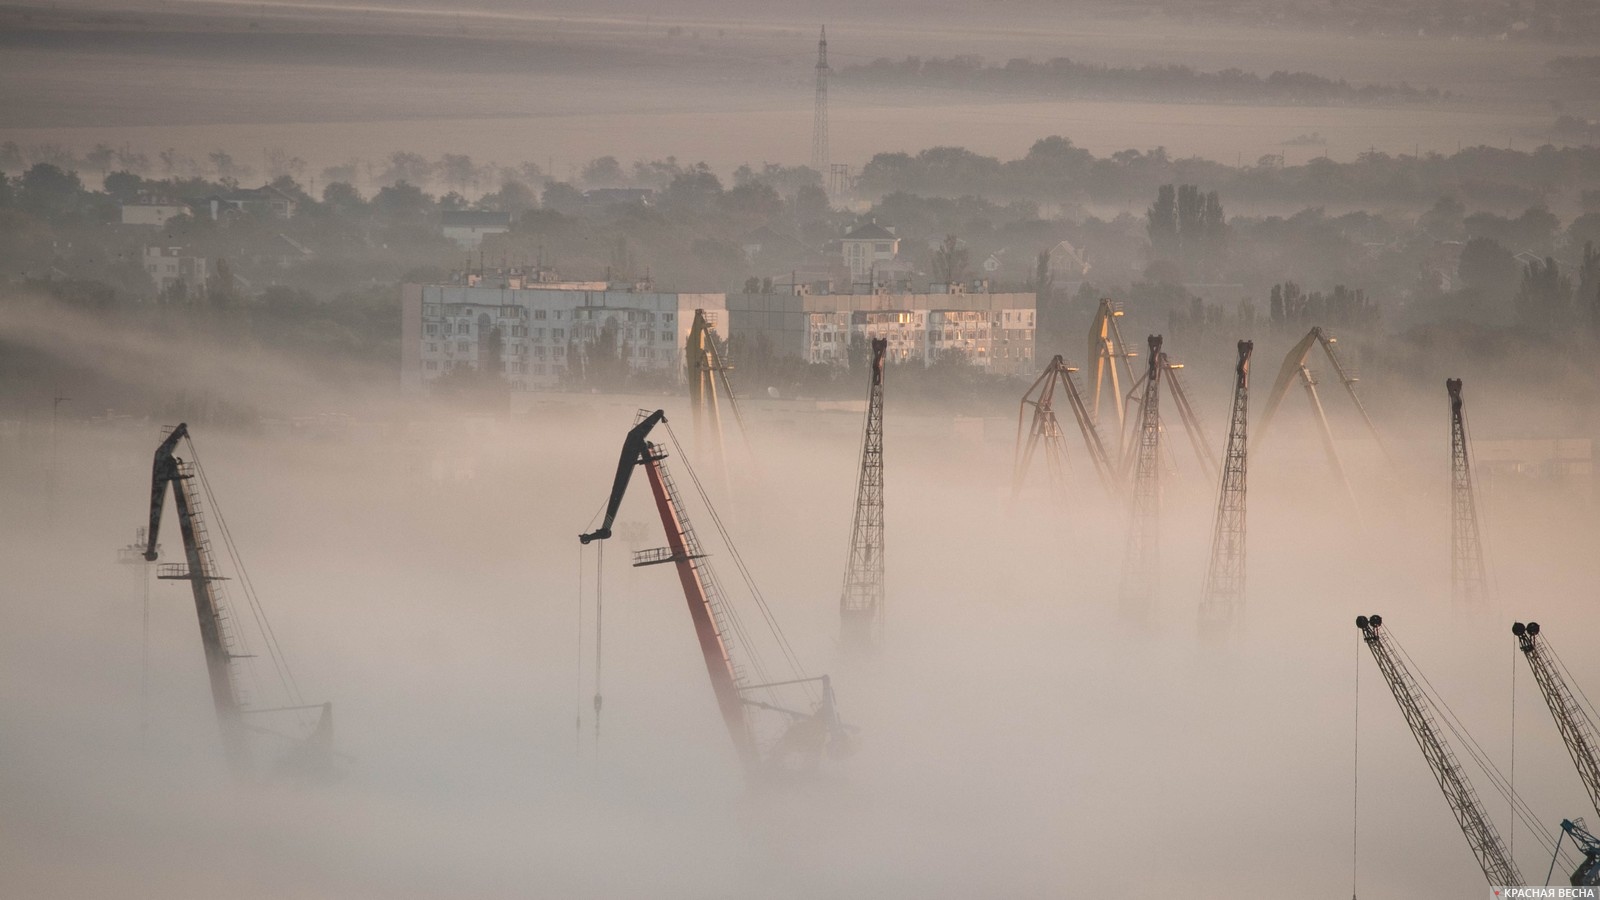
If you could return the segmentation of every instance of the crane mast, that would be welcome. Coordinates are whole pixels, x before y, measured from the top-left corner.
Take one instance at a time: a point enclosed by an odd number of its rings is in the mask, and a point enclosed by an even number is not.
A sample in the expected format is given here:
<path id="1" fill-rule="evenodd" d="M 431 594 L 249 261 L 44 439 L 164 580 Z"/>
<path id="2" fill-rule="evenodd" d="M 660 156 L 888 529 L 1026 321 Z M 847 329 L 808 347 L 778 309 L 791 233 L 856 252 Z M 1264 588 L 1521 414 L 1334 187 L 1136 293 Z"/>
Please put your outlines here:
<path id="1" fill-rule="evenodd" d="M 663 449 L 647 440 L 652 427 L 666 419 L 663 411 L 658 410 L 645 416 L 627 435 L 602 527 L 579 537 L 582 544 L 609 538 L 614 520 L 635 466 L 643 467 L 668 540 L 668 547 L 636 553 L 634 566 L 673 563 L 682 586 L 699 645 L 721 715 L 746 773 L 757 772 L 759 757 L 746 713 L 739 671 L 732 660 L 729 637 L 720 613 L 721 592 L 680 501 L 676 488 L 663 463 L 667 455 Z"/>
<path id="2" fill-rule="evenodd" d="M 1201 624 L 1224 626 L 1231 623 L 1244 604 L 1246 577 L 1246 508 L 1248 429 L 1247 415 L 1250 360 L 1254 342 L 1242 340 L 1238 342 L 1238 357 L 1229 432 L 1221 474 L 1217 511 L 1214 523 L 1211 559 L 1205 581 L 1200 611 Z"/>
<path id="3" fill-rule="evenodd" d="M 1135 448 L 1130 525 L 1122 571 L 1120 601 L 1124 612 L 1138 618 L 1146 618 L 1155 600 L 1159 575 L 1160 447 L 1159 386 L 1166 366 L 1161 335 L 1149 335 L 1149 363 L 1144 385 L 1139 432 Z"/>
<path id="4" fill-rule="evenodd" d="M 1478 604 L 1485 600 L 1487 581 L 1469 459 L 1469 449 L 1461 379 L 1447 379 L 1446 384 L 1450 402 L 1452 463 L 1451 472 L 1452 515 L 1451 520 L 1452 534 L 1451 581 L 1453 599 L 1459 603 Z"/>
<path id="5" fill-rule="evenodd" d="M 186 423 L 180 423 L 159 445 L 154 455 L 150 517 L 143 556 L 147 562 L 158 559 L 158 540 L 166 492 L 170 484 L 183 543 L 186 563 L 160 565 L 157 578 L 189 581 L 197 613 L 214 705 L 221 731 L 225 756 L 235 775 L 244 776 L 250 771 L 250 757 L 231 649 L 233 642 L 228 630 L 225 601 L 219 582 L 225 579 L 218 574 L 197 495 L 192 488 L 193 466 L 173 454 L 178 442 L 189 436 Z"/>
<path id="6" fill-rule="evenodd" d="M 869 392 L 849 556 L 841 598 L 841 643 L 847 655 L 859 657 L 871 654 L 881 642 L 885 599 L 883 459 L 883 379 L 887 340 L 882 338 L 871 341 L 872 355 Z"/>
<path id="7" fill-rule="evenodd" d="M 1537 622 L 1523 623 L 1514 623 L 1512 630 L 1527 661 L 1587 792 L 1592 806 L 1600 814 L 1600 732 L 1562 675 L 1561 669 L 1547 645 L 1540 640 L 1541 628 Z"/>
<path id="8" fill-rule="evenodd" d="M 1385 637 L 1382 616 L 1358 616 L 1356 624 L 1397 703 L 1488 883 L 1492 886 L 1520 886 L 1525 883 L 1445 738 L 1436 726 L 1429 702 L 1412 675 Z"/>

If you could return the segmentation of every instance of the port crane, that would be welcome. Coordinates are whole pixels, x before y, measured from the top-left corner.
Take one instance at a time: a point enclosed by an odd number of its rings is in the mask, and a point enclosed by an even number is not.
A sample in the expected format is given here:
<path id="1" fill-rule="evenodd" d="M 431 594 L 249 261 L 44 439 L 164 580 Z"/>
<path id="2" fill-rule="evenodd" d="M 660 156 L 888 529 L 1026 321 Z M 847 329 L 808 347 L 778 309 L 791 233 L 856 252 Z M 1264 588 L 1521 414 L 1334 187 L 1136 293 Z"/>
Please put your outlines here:
<path id="1" fill-rule="evenodd" d="M 1165 369 L 1161 335 L 1151 335 L 1147 338 L 1149 349 L 1149 361 L 1140 408 L 1140 426 L 1137 440 L 1129 457 L 1132 473 L 1129 531 L 1123 561 L 1119 596 L 1123 612 L 1137 619 L 1145 619 L 1154 605 L 1159 581 L 1160 443 L 1159 391 Z"/>
<path id="2" fill-rule="evenodd" d="M 189 582 L 195 605 L 215 711 L 218 719 L 225 759 L 236 778 L 250 778 L 255 768 L 248 734 L 256 729 L 246 724 L 246 713 L 321 710 L 314 729 L 279 765 L 298 774 L 325 774 L 332 761 L 332 703 L 306 704 L 300 696 L 269 627 L 264 629 L 263 640 L 290 698 L 286 705 L 273 708 L 247 708 L 242 695 L 238 661 L 255 658 L 243 650 L 242 636 L 233 626 L 233 617 L 222 583 L 227 580 L 218 567 L 201 502 L 201 494 L 208 494 L 186 423 L 180 423 L 167 434 L 154 453 L 149 524 L 144 531 L 143 559 L 150 563 L 159 559 L 159 536 L 166 496 L 170 486 L 184 550 L 185 562 L 158 565 L 157 579 Z M 175 454 L 180 442 L 188 442 L 188 460 Z M 253 606 L 255 597 L 245 578 L 244 591 Z M 231 554 L 232 545 L 223 525 L 224 544 Z M 258 607 L 252 612 L 265 616 Z"/>
<path id="3" fill-rule="evenodd" d="M 1063 493 L 1068 459 L 1064 433 L 1053 406 L 1057 386 L 1062 387 L 1097 474 L 1108 495 L 1116 497 L 1119 493 L 1115 467 L 1108 456 L 1092 415 L 1086 407 L 1072 376 L 1079 370 L 1066 364 L 1062 356 L 1057 353 L 1020 401 L 1013 481 L 1013 497 L 1020 495 L 1035 453 L 1042 443 L 1051 489 L 1058 494 Z M 1027 411 L 1033 409 L 1031 421 Z"/>
<path id="4" fill-rule="evenodd" d="M 1540 639 L 1543 631 L 1537 622 L 1522 623 L 1513 623 L 1512 631 L 1527 661 L 1581 779 L 1593 808 L 1600 814 L 1600 733 L 1588 710 L 1563 675 L 1564 668 L 1548 644 Z"/>
<path id="5" fill-rule="evenodd" d="M 1466 775 L 1437 724 L 1430 702 L 1385 634 L 1382 616 L 1357 616 L 1356 624 L 1398 705 L 1486 879 L 1491 886 L 1521 886 L 1525 883 Z"/>
<path id="6" fill-rule="evenodd" d="M 707 430 L 713 434 L 719 458 L 725 458 L 721 404 L 725 400 L 748 451 L 749 439 L 736 394 L 729 376 L 733 367 L 727 359 L 724 346 L 711 319 L 704 309 L 696 309 L 686 344 L 685 362 L 690 401 L 695 423 L 697 440 L 704 442 Z"/>
<path id="7" fill-rule="evenodd" d="M 1457 603 L 1477 604 L 1483 602 L 1487 594 L 1488 584 L 1469 456 L 1470 444 L 1462 393 L 1463 381 L 1452 377 L 1446 381 L 1451 411 L 1451 490 L 1452 496 L 1451 527 L 1452 539 L 1451 572 L 1452 596 Z"/>
<path id="8" fill-rule="evenodd" d="M 1570 873 L 1569 883 L 1574 886 L 1600 886 L 1600 839 L 1586 830 L 1581 819 L 1577 821 L 1569 820 L 1562 820 L 1561 825 L 1563 839 L 1571 839 L 1574 845 L 1584 856 L 1582 862 Z M 1552 858 L 1551 869 L 1547 875 L 1546 884 L 1553 873 L 1555 864 L 1560 851 L 1560 838 Z"/>
<path id="9" fill-rule="evenodd" d="M 1317 387 L 1317 381 L 1307 363 L 1313 348 L 1320 346 L 1385 458 L 1392 460 L 1382 439 L 1355 388 L 1358 379 L 1345 366 L 1338 356 L 1336 348 L 1337 339 L 1329 335 L 1319 326 L 1314 326 L 1288 353 L 1270 391 L 1254 440 L 1258 446 L 1263 440 L 1274 416 L 1293 383 L 1298 379 L 1302 385 L 1317 421 L 1330 467 L 1353 503 L 1354 495 L 1334 442 L 1334 438 Z"/>
<path id="10" fill-rule="evenodd" d="M 839 719 L 829 676 L 806 676 L 765 608 L 763 612 L 791 668 L 791 678 L 769 679 L 746 630 L 727 599 L 683 507 L 678 490 L 665 464 L 667 449 L 649 439 L 654 427 L 667 424 L 664 411 L 640 411 L 639 420 L 626 435 L 602 522 L 596 530 L 579 535 L 582 545 L 611 538 L 614 521 L 636 467 L 644 470 L 669 546 L 634 553 L 634 567 L 669 564 L 675 567 L 718 708 L 746 777 L 757 780 L 815 767 L 823 756 L 841 756 L 850 750 L 849 730 Z M 777 688 L 805 688 L 809 708 L 801 709 L 779 697 Z M 756 722 L 756 712 L 774 712 L 781 726 L 771 736 Z M 753 682 L 747 677 L 735 639 L 744 645 L 742 655 L 758 678 Z M 748 582 L 748 575 L 730 542 L 728 550 Z M 727 543 L 727 535 L 713 509 L 710 515 Z M 700 484 L 689 467 L 691 479 Z"/>
<path id="11" fill-rule="evenodd" d="M 1217 508 L 1212 535 L 1212 555 L 1203 586 L 1200 617 L 1203 626 L 1229 625 L 1242 610 L 1245 600 L 1246 570 L 1246 518 L 1248 443 L 1248 397 L 1250 360 L 1253 350 L 1253 341 L 1239 340 L 1237 346 L 1238 354 L 1225 461 L 1221 471 Z"/>
<path id="12" fill-rule="evenodd" d="M 1126 346 L 1121 333 L 1119 320 L 1125 315 L 1120 304 L 1107 298 L 1102 298 L 1092 319 L 1088 339 L 1088 359 L 1092 361 L 1092 372 L 1089 379 L 1090 417 L 1098 424 L 1102 394 L 1108 378 L 1112 402 L 1115 408 L 1119 438 L 1126 426 L 1126 411 L 1117 368 L 1120 362 L 1130 385 L 1135 381 L 1131 361 L 1137 354 Z"/>
<path id="13" fill-rule="evenodd" d="M 1184 364 L 1174 362 L 1164 352 L 1158 362 L 1166 382 L 1166 391 L 1178 413 L 1198 464 L 1204 472 L 1218 471 L 1220 463 L 1200 423 L 1199 418 L 1185 390 L 1180 374 Z M 1147 372 L 1133 385 L 1125 399 L 1124 407 L 1131 411 L 1142 404 L 1143 388 L 1149 376 Z M 1159 426 L 1165 432 L 1164 423 Z M 1175 469 L 1169 458 L 1169 465 Z"/>
<path id="14" fill-rule="evenodd" d="M 841 645 L 846 653 L 857 658 L 868 656 L 877 650 L 882 640 L 885 606 L 883 425 L 884 371 L 888 341 L 879 337 L 871 342 L 871 361 L 868 403 L 863 430 L 862 452 L 849 554 L 841 595 Z"/>

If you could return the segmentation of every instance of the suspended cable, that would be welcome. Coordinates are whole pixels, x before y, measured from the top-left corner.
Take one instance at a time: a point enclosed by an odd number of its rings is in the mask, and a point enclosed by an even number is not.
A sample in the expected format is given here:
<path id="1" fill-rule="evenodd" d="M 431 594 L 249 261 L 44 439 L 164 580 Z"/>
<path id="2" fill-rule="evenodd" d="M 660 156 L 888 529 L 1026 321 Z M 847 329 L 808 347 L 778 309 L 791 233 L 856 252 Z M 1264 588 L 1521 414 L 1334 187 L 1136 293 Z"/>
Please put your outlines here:
<path id="1" fill-rule="evenodd" d="M 220 505 L 217 501 L 192 438 L 186 437 L 186 445 L 193 461 L 196 474 L 223 539 L 224 548 L 239 579 L 242 593 L 262 635 L 268 655 L 280 682 L 293 705 L 304 705 L 304 700 L 264 608 L 260 603 L 251 578 L 236 545 Z M 243 644 L 245 637 L 241 634 L 239 638 Z"/>
<path id="2" fill-rule="evenodd" d="M 1513 791 L 1515 782 L 1516 743 L 1517 732 L 1516 711 L 1516 693 L 1517 657 L 1521 651 L 1514 644 L 1511 650 L 1511 694 L 1510 713 L 1511 717 L 1510 740 L 1510 757 L 1509 761 L 1510 785 Z M 1514 847 L 1516 822 L 1514 818 L 1510 824 L 1508 844 L 1508 852 L 1514 857 Z"/>
<path id="3" fill-rule="evenodd" d="M 602 672 L 602 637 L 603 605 L 602 580 L 604 543 L 602 541 L 597 549 L 596 564 L 595 595 L 595 643 L 593 707 L 594 715 L 594 766 L 597 775 L 600 763 L 601 712 L 602 702 L 601 686 Z"/>
<path id="4" fill-rule="evenodd" d="M 711 503 L 702 483 L 683 451 L 680 442 L 671 426 L 666 424 L 667 431 L 715 527 L 774 639 L 794 675 L 800 679 L 806 676 L 805 670 L 783 632 L 719 515 Z M 746 651 L 752 656 L 752 665 L 761 675 L 761 681 L 771 682 L 759 660 L 760 655 L 754 644 L 746 639 Z M 807 684 L 806 695 L 815 700 L 814 688 Z M 734 623 L 738 623 L 737 613 L 730 609 L 730 617 Z M 742 624 L 735 625 L 743 632 Z"/>
<path id="5" fill-rule="evenodd" d="M 1475 739 L 1444 699 L 1434 688 L 1400 643 L 1395 638 L 1389 627 L 1388 640 L 1405 659 L 1408 666 L 1421 680 L 1421 686 L 1425 686 L 1429 701 L 1443 712 L 1442 719 L 1446 727 L 1488 779 L 1491 785 L 1510 806 L 1514 817 L 1521 820 L 1526 828 L 1538 839 L 1546 851 L 1557 851 L 1557 842 L 1549 837 L 1540 824 L 1543 820 L 1531 808 L 1511 787 L 1506 777 L 1493 763 L 1489 755 Z"/>
<path id="6" fill-rule="evenodd" d="M 1358 633 L 1355 646 L 1355 699 L 1353 719 L 1354 728 L 1353 749 L 1353 790 L 1352 813 L 1352 900 L 1357 897 L 1359 845 L 1359 737 L 1360 731 L 1359 720 L 1361 653 L 1364 640 Z"/>
<path id="7" fill-rule="evenodd" d="M 583 611 L 584 545 L 580 544 L 578 553 L 576 615 L 577 625 L 575 643 L 576 674 L 574 687 L 575 721 L 575 743 L 574 747 L 575 757 L 581 756 L 583 697 L 582 675 L 583 671 Z"/>

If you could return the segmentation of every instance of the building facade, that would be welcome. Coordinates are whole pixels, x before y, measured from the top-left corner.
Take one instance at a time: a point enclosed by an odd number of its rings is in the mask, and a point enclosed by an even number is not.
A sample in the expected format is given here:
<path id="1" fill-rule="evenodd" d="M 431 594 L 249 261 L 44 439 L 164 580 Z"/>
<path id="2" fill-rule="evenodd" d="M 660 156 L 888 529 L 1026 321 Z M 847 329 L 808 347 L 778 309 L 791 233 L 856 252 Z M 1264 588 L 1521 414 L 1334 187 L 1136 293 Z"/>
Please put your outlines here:
<path id="1" fill-rule="evenodd" d="M 943 356 L 959 353 L 969 364 L 997 374 L 1024 374 L 1035 369 L 1036 295 L 1031 293 L 966 293 L 958 290 L 952 293 L 793 294 L 731 295 L 727 300 L 730 335 L 744 344 L 765 346 L 778 355 L 795 356 L 816 364 L 851 365 L 851 348 L 878 337 L 888 341 L 889 359 L 903 363 L 919 361 L 928 366 Z"/>
<path id="2" fill-rule="evenodd" d="M 206 257 L 194 255 L 184 248 L 151 246 L 145 248 L 143 260 L 144 269 L 151 278 L 158 292 L 165 293 L 181 285 L 185 294 L 203 291 L 210 274 L 210 268 Z"/>
<path id="3" fill-rule="evenodd" d="M 125 225 L 162 226 L 171 218 L 189 213 L 189 207 L 181 202 L 156 198 L 142 198 L 138 201 L 121 204 L 121 224 Z"/>
<path id="4" fill-rule="evenodd" d="M 725 326 L 726 298 L 724 294 L 687 294 L 641 290 L 612 290 L 603 282 L 540 282 L 505 274 L 488 278 L 471 276 L 449 284 L 407 284 L 402 286 L 402 386 L 416 391 L 450 371 L 463 368 L 479 370 L 492 363 L 493 332 L 498 328 L 501 374 L 514 389 L 548 388 L 583 378 L 592 354 L 614 352 L 631 371 L 657 373 L 666 381 L 682 379 L 683 351 L 696 309 L 704 309 L 714 325 Z"/>
<path id="5" fill-rule="evenodd" d="M 494 211 L 464 210 L 446 210 L 441 213 L 441 225 L 443 236 L 455 242 L 459 248 L 469 250 L 478 248 L 487 235 L 507 233 L 512 225 L 511 213 Z"/>
<path id="6" fill-rule="evenodd" d="M 843 261 L 851 276 L 852 282 L 868 282 L 873 280 L 875 268 L 892 263 L 898 258 L 900 240 L 891 230 L 874 222 L 867 222 L 849 231 L 840 241 L 840 248 Z"/>

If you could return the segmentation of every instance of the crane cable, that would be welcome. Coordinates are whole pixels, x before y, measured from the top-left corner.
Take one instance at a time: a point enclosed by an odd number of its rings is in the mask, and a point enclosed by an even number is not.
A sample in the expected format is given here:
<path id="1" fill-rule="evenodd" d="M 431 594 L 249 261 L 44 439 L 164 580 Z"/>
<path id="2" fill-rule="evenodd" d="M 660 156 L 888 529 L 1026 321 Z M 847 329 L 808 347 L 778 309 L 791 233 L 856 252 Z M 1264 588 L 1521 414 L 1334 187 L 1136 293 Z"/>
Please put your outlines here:
<path id="1" fill-rule="evenodd" d="M 1354 728 L 1353 749 L 1352 851 L 1352 900 L 1356 900 L 1358 880 L 1359 834 L 1359 722 L 1361 653 L 1364 639 L 1359 633 L 1356 638 L 1355 673 L 1355 699 L 1353 719 Z"/>
<path id="2" fill-rule="evenodd" d="M 600 760 L 601 712 L 602 702 L 601 686 L 602 668 L 602 596 L 601 573 L 603 569 L 603 551 L 605 545 L 602 541 L 597 549 L 595 597 L 595 651 L 593 708 L 594 712 L 594 767 L 598 775 Z"/>
<path id="3" fill-rule="evenodd" d="M 678 454 L 734 563 L 757 606 L 767 626 L 796 679 L 806 678 L 805 670 L 783 632 L 742 557 L 706 492 L 702 483 L 683 450 L 677 437 L 670 424 L 663 422 Z M 752 658 L 752 663 L 763 683 L 773 681 L 766 675 L 757 649 L 744 633 L 744 629 L 736 612 L 729 608 L 730 620 L 739 631 Z M 808 697 L 815 701 L 814 689 L 808 682 L 804 687 Z"/>
<path id="4" fill-rule="evenodd" d="M 574 685 L 575 723 L 575 741 L 574 748 L 575 758 L 581 755 L 582 722 L 583 708 L 582 697 L 583 613 L 583 599 L 584 545 L 580 544 L 577 560 L 577 581 L 576 614 L 577 625 L 575 642 L 576 652 L 575 657 L 577 669 Z"/>
<path id="5" fill-rule="evenodd" d="M 1487 753 L 1466 728 L 1450 706 L 1434 688 L 1403 647 L 1394 637 L 1391 629 L 1385 626 L 1387 640 L 1404 657 L 1407 664 L 1420 680 L 1419 687 L 1425 686 L 1430 701 L 1444 713 L 1440 718 L 1474 762 L 1484 773 L 1494 788 L 1510 805 L 1512 814 L 1537 838 L 1546 851 L 1557 852 L 1560 841 L 1552 841 L 1539 824 L 1542 820 L 1522 797 L 1512 789 L 1505 775 L 1495 766 Z"/>
<path id="6" fill-rule="evenodd" d="M 289 705 L 304 706 L 305 702 L 273 629 L 259 600 L 253 584 L 205 472 L 192 438 L 186 436 L 185 441 L 197 478 L 217 524 L 218 532 L 223 539 L 223 545 L 238 576 L 242 593 L 262 635 L 269 657 L 279 681 L 289 700 Z M 245 636 L 238 633 L 239 640 L 248 648 Z M 306 722 L 301 714 L 302 726 Z"/>

